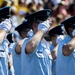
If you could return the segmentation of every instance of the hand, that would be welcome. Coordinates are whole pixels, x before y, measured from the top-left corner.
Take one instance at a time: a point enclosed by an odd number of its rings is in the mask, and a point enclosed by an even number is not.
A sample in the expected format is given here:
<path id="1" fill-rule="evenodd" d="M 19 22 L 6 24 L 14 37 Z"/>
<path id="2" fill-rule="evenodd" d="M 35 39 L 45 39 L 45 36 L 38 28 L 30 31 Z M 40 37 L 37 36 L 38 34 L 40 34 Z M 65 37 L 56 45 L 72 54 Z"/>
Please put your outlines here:
<path id="1" fill-rule="evenodd" d="M 0 27 L 0 29 L 3 29 L 7 31 L 5 32 L 9 32 L 12 26 L 12 23 L 10 19 L 6 19 L 5 21 L 1 22 Z"/>
<path id="2" fill-rule="evenodd" d="M 27 34 L 28 37 L 33 36 L 33 31 L 31 29 Z"/>
<path id="3" fill-rule="evenodd" d="M 50 22 L 51 21 L 47 20 L 43 22 L 38 25 L 38 30 L 43 30 L 45 34 L 49 29 L 50 27 Z"/>
<path id="4" fill-rule="evenodd" d="M 65 36 L 61 35 L 56 38 L 56 42 L 57 44 L 61 42 L 64 38 L 64 37 Z"/>

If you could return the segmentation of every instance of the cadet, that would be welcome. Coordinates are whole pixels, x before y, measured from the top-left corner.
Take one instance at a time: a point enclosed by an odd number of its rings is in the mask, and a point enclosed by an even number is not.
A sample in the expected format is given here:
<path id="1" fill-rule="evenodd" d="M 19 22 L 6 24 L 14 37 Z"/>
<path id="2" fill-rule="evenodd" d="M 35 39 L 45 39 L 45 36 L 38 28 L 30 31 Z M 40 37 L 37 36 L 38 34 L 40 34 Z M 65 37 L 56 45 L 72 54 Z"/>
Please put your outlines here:
<path id="1" fill-rule="evenodd" d="M 27 34 L 30 29 L 30 27 L 28 25 L 28 21 L 24 21 L 24 22 L 14 29 L 17 31 L 19 32 L 17 33 L 19 33 L 21 38 L 22 38 L 17 44 L 16 42 L 12 48 L 12 52 L 13 60 L 13 64 L 15 72 L 15 75 L 21 75 L 21 48 L 24 41 L 24 40 L 28 38 Z"/>
<path id="2" fill-rule="evenodd" d="M 23 21 L 23 23 L 16 27 L 15 30 L 18 31 L 19 35 L 20 35 L 21 39 L 23 39 L 27 37 L 27 34 L 30 29 L 30 27 L 28 25 L 28 21 L 24 20 L 26 21 Z"/>
<path id="3" fill-rule="evenodd" d="M 56 48 L 56 46 L 63 38 L 60 36 L 63 35 L 63 28 L 62 30 L 63 25 L 59 25 L 50 30 L 48 36 L 49 34 L 50 41 L 52 41 L 52 43 L 50 47 L 51 52 L 54 48 L 55 46 Z"/>
<path id="4" fill-rule="evenodd" d="M 9 49 L 8 53 L 9 57 L 8 64 L 8 68 L 9 72 L 8 70 L 8 75 L 14 75 L 14 71 L 12 58 L 12 50 L 11 49 L 14 44 L 14 34 L 13 33 L 9 33 L 6 38 L 7 38 L 7 39 L 9 43 L 8 45 Z"/>
<path id="5" fill-rule="evenodd" d="M 74 51 L 75 47 L 75 37 L 73 37 L 72 33 L 75 28 L 75 16 L 73 16 L 69 18 L 62 22 L 61 24 L 63 24 L 66 31 L 68 35 L 66 37 L 59 45 L 58 48 L 57 58 L 56 63 L 56 75 L 75 75 L 75 49 Z M 72 40 L 71 41 L 71 39 L 72 39 Z"/>
<path id="6" fill-rule="evenodd" d="M 49 46 L 47 45 L 45 39 L 43 37 L 45 33 L 49 30 L 50 26 L 50 21 L 48 20 L 52 13 L 51 10 L 47 9 L 49 10 L 46 9 L 46 10 L 39 11 L 29 15 L 29 16 L 26 17 L 26 18 L 29 22 L 29 24 L 33 31 L 34 35 L 30 38 L 24 41 L 23 45 L 22 46 L 22 55 L 21 53 L 22 57 L 22 64 L 21 62 L 22 68 L 22 74 L 20 75 L 52 75 L 52 70 L 51 72 L 52 67 L 51 69 L 52 65 L 52 59 Z"/>
<path id="7" fill-rule="evenodd" d="M 0 11 L 0 17 L 2 22 L 0 24 L 0 75 L 8 75 L 8 43 L 6 38 L 5 40 L 6 35 L 10 30 L 12 26 L 12 24 L 10 23 L 12 23 L 10 19 L 9 18 L 10 14 L 9 16 L 9 11 L 10 7 L 3 7 L 5 8 L 1 8 Z"/>
<path id="8" fill-rule="evenodd" d="M 48 34 L 49 38 L 52 43 L 50 46 L 51 54 L 53 58 L 52 65 L 52 75 L 56 75 L 56 60 L 57 54 L 56 54 L 55 53 L 54 49 L 57 45 L 59 42 L 62 42 L 60 41 L 64 39 L 62 37 L 61 39 L 61 34 L 63 37 L 63 28 L 62 30 L 63 25 L 59 25 L 50 30 Z M 57 38 L 59 41 L 57 43 Z M 59 38 L 58 39 L 58 37 L 59 37 Z M 56 52 L 57 53 L 57 50 Z"/>

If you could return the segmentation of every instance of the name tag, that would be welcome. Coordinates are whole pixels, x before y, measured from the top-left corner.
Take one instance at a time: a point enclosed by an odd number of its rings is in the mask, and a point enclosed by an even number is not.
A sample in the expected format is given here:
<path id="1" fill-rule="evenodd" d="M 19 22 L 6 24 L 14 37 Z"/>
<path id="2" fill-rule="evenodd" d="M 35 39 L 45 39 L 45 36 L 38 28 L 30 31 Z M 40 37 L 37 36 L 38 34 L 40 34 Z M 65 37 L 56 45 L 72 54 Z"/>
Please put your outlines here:
<path id="1" fill-rule="evenodd" d="M 39 58 L 44 58 L 44 55 L 42 51 L 37 51 L 36 53 Z"/>

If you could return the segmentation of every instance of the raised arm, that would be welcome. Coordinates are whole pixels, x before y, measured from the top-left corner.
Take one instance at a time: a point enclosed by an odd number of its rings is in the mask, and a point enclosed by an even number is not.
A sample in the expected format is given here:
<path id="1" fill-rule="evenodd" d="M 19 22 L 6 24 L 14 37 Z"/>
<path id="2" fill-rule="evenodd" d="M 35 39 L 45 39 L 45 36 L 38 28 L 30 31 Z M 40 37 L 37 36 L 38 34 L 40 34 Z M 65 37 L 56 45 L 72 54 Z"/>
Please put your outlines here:
<path id="1" fill-rule="evenodd" d="M 6 35 L 6 31 L 2 29 L 1 31 L 0 29 L 0 44 L 2 44 L 3 40 L 4 39 Z"/>
<path id="2" fill-rule="evenodd" d="M 63 50 L 62 51 L 65 56 L 69 56 L 73 51 L 75 48 L 75 36 L 70 42 L 63 46 Z"/>
<path id="3" fill-rule="evenodd" d="M 8 19 L 7 19 L 1 23 L 0 26 L 0 44 L 2 44 L 4 37 L 5 39 L 6 33 L 10 31 L 12 24 L 11 26 L 11 21 Z"/>
<path id="4" fill-rule="evenodd" d="M 50 26 L 48 21 L 46 21 L 38 25 L 38 32 L 30 39 L 26 45 L 25 52 L 28 54 L 33 52 L 36 48 L 41 40 L 43 36 L 48 30 Z"/>
<path id="5" fill-rule="evenodd" d="M 22 45 L 25 39 L 21 40 L 17 43 L 15 50 L 16 53 L 18 54 L 22 53 L 21 52 Z"/>
<path id="6" fill-rule="evenodd" d="M 26 45 L 26 53 L 28 53 L 28 54 L 33 52 L 36 48 L 38 44 L 42 38 L 44 33 L 43 30 L 41 30 L 39 31 L 35 34 L 33 38 L 32 37 Z"/>
<path id="7" fill-rule="evenodd" d="M 56 45 L 56 46 L 52 51 L 51 53 L 53 60 L 56 59 L 57 55 L 58 45 Z"/>

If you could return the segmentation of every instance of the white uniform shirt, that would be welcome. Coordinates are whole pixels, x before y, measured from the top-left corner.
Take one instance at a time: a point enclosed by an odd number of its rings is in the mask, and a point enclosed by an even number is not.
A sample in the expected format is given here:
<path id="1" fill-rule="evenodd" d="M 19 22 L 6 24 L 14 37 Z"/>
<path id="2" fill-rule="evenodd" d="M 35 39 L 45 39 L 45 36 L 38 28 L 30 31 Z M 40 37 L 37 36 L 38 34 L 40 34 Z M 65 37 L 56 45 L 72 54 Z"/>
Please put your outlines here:
<path id="1" fill-rule="evenodd" d="M 60 43 L 58 47 L 58 51 L 56 63 L 56 75 L 75 75 L 75 49 L 73 52 L 70 56 L 64 56 L 62 52 L 62 48 L 64 44 L 68 43 L 71 39 L 71 37 L 67 36 L 65 40 Z"/>
<path id="2" fill-rule="evenodd" d="M 25 52 L 25 48 L 26 42 L 28 42 L 29 39 L 28 39 L 26 40 L 25 41 L 22 47 L 22 52 L 21 56 L 22 60 L 21 59 L 22 63 L 21 61 L 22 68 L 21 71 L 22 69 L 22 74 L 20 75 L 52 75 L 52 70 L 51 72 L 52 66 L 52 59 L 49 46 L 48 47 L 48 43 L 47 45 L 45 41 L 41 42 L 40 42 L 38 46 L 34 52 L 30 54 L 26 54 Z"/>

